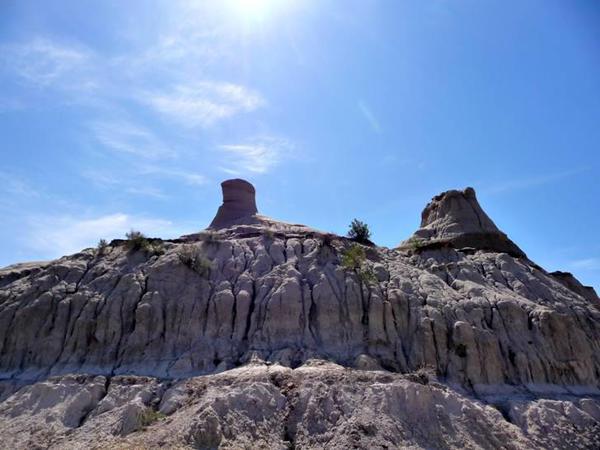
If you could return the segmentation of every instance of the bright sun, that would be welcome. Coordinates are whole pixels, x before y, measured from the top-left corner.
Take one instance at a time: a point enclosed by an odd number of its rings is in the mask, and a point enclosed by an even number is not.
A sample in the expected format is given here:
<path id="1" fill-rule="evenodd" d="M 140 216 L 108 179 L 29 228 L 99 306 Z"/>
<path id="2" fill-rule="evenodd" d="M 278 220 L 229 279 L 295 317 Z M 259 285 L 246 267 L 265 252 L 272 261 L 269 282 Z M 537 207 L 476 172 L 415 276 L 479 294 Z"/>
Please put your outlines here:
<path id="1" fill-rule="evenodd" d="M 276 0 L 231 0 L 230 3 L 234 13 L 244 19 L 251 20 L 263 20 L 271 13 L 274 6 L 275 6 Z M 283 0 L 278 1 L 283 2 Z"/>

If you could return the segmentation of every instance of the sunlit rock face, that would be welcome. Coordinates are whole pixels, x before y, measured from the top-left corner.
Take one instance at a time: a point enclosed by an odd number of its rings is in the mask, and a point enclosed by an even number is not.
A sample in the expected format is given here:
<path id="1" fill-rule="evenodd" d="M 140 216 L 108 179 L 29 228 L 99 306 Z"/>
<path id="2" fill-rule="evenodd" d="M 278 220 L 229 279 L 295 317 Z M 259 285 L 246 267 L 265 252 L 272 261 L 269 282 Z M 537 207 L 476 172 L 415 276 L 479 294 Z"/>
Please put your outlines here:
<path id="1" fill-rule="evenodd" d="M 593 289 L 582 286 L 572 275 L 549 274 L 526 258 L 481 209 L 472 190 L 446 192 L 434 198 L 424 211 L 417 244 L 395 249 L 364 247 L 369 276 L 342 266 L 343 255 L 354 243 L 346 238 L 258 216 L 252 185 L 240 179 L 223 182 L 223 202 L 209 231 L 162 243 L 162 251 L 130 250 L 119 240 L 102 251 L 90 249 L 49 262 L 16 265 L 0 270 L 0 436 L 10 436 L 9 448 L 82 448 L 91 443 L 100 447 L 245 447 L 283 448 L 295 444 L 303 448 L 394 447 L 434 448 L 557 447 L 568 440 L 572 448 L 598 448 L 600 429 L 600 303 Z M 173 419 L 146 423 L 158 411 Z"/>
<path id="2" fill-rule="evenodd" d="M 247 181 L 240 179 L 225 180 L 221 185 L 223 194 L 223 204 L 219 207 L 218 211 L 209 228 L 214 229 L 223 228 L 249 220 L 251 221 L 258 212 L 255 200 L 255 187 Z"/>
<path id="3" fill-rule="evenodd" d="M 456 190 L 446 191 L 434 197 L 422 212 L 422 218 L 420 227 L 414 234 L 410 242 L 406 241 L 403 246 L 415 242 L 422 246 L 451 246 L 455 248 L 470 247 L 477 249 L 505 252 L 515 256 L 521 257 L 525 256 L 524 252 L 519 248 L 501 231 L 497 227 L 480 206 L 473 188 L 469 187 L 462 191 Z"/>

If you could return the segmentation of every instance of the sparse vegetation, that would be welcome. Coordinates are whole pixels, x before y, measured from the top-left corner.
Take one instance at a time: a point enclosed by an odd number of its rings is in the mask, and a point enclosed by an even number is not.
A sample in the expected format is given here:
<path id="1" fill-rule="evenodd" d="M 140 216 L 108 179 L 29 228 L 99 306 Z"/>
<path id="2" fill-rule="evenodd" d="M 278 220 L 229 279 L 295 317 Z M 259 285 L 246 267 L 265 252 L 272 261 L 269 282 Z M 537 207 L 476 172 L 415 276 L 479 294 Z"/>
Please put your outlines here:
<path id="1" fill-rule="evenodd" d="M 142 250 L 152 255 L 161 255 L 165 252 L 161 240 L 149 240 L 141 231 L 132 230 L 125 235 L 127 239 L 125 245 L 127 249 L 131 252 Z"/>
<path id="2" fill-rule="evenodd" d="M 162 241 L 152 241 L 145 249 L 146 251 L 152 255 L 156 255 L 157 256 L 163 255 L 165 252 Z"/>
<path id="3" fill-rule="evenodd" d="M 159 420 L 164 419 L 166 415 L 158 411 L 153 410 L 152 408 L 148 408 L 141 414 L 140 418 L 140 422 L 142 427 L 146 427 Z"/>
<path id="4" fill-rule="evenodd" d="M 372 270 L 368 265 L 365 251 L 363 247 L 357 244 L 353 244 L 342 253 L 342 261 L 341 259 L 342 267 L 346 270 L 353 271 L 358 276 L 361 281 L 366 283 L 375 281 L 376 279 L 375 275 Z"/>
<path id="5" fill-rule="evenodd" d="M 126 248 L 131 251 L 136 251 L 142 249 L 146 249 L 150 244 L 147 238 L 142 232 L 138 231 L 132 229 L 131 231 L 126 233 Z"/>
<path id="6" fill-rule="evenodd" d="M 357 242 L 364 244 L 369 244 L 370 242 L 371 233 L 367 224 L 357 219 L 353 219 L 349 227 L 348 236 L 351 239 Z"/>
<path id="7" fill-rule="evenodd" d="M 269 241 L 273 241 L 275 236 L 275 234 L 272 229 L 266 228 L 263 233 L 264 237 Z"/>
<path id="8" fill-rule="evenodd" d="M 109 247 L 109 245 L 106 239 L 100 239 L 97 245 L 97 251 L 99 255 L 104 255 L 107 251 Z"/>
<path id="9" fill-rule="evenodd" d="M 185 244 L 178 249 L 177 254 L 181 263 L 200 275 L 205 278 L 209 278 L 213 266 L 212 262 L 202 255 L 197 247 L 192 244 Z"/>
<path id="10" fill-rule="evenodd" d="M 420 249 L 425 245 L 425 241 L 424 239 L 420 239 L 414 236 L 408 240 L 408 243 L 414 252 L 415 251 Z"/>

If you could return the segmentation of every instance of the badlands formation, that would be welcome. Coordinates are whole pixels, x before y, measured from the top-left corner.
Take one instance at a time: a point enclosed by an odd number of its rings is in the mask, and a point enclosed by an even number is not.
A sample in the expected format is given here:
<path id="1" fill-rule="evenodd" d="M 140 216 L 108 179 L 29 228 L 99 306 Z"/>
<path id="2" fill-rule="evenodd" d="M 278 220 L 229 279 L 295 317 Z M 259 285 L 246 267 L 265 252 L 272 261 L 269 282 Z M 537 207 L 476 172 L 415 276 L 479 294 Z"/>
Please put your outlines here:
<path id="1" fill-rule="evenodd" d="M 0 447 L 9 449 L 154 448 L 427 448 L 569 448 L 600 448 L 600 301 L 592 288 L 582 286 L 572 275 L 562 272 L 549 273 L 537 265 L 491 221 L 479 205 L 473 189 L 445 192 L 433 198 L 423 212 L 421 227 L 396 249 L 363 245 L 366 259 L 352 271 L 341 263 L 353 241 L 303 226 L 276 221 L 258 214 L 253 186 L 241 179 L 223 182 L 223 203 L 207 231 L 173 240 L 153 239 L 138 247 L 117 239 L 106 248 L 90 249 L 49 262 L 19 264 L 0 269 Z"/>

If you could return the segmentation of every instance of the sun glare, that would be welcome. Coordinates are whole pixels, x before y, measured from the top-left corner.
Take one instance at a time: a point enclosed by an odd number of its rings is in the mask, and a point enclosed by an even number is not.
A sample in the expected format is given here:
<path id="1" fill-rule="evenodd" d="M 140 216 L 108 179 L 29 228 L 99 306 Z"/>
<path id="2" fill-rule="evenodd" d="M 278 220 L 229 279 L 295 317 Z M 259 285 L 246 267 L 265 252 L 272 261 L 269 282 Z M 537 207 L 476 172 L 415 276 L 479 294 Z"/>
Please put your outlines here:
<path id="1" fill-rule="evenodd" d="M 277 3 L 283 3 L 285 0 L 231 0 L 231 7 L 234 13 L 244 20 L 255 21 L 260 21 L 266 19 L 273 11 Z"/>

